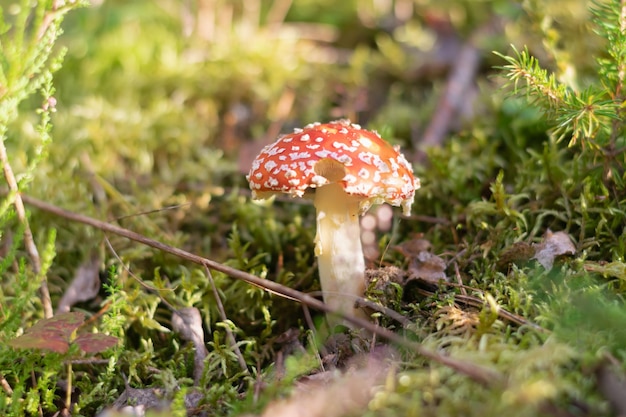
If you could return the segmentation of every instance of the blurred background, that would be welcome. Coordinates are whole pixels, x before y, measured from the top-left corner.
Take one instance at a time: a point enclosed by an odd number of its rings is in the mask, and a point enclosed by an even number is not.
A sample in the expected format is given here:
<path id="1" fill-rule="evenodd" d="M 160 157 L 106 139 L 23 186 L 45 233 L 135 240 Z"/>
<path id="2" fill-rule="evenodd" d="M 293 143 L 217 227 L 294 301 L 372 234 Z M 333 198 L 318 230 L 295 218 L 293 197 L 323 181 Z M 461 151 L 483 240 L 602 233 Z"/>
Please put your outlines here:
<path id="1" fill-rule="evenodd" d="M 54 116 L 54 140 L 48 148 L 48 158 L 33 175 L 31 194 L 72 210 L 109 220 L 165 242 L 306 291 L 317 289 L 313 252 L 314 218 L 309 203 L 285 199 L 274 204 L 250 202 L 245 176 L 258 150 L 281 134 L 311 122 L 346 118 L 379 132 L 391 143 L 400 145 L 423 182 L 413 209 L 422 221 L 390 222 L 388 208 L 368 219 L 368 259 L 370 267 L 401 259 L 396 252 L 386 250 L 391 242 L 426 234 L 440 252 L 457 250 L 465 235 L 458 222 L 485 223 L 483 218 L 467 211 L 468 204 L 490 196 L 489 188 L 499 171 L 515 175 L 529 148 L 542 149 L 547 129 L 539 111 L 518 98 L 505 101 L 504 81 L 495 67 L 506 63 L 491 52 L 511 53 L 510 44 L 527 48 L 564 83 L 582 83 L 594 64 L 587 58 L 603 47 L 599 40 L 588 36 L 589 3 L 581 0 L 552 1 L 374 0 L 257 0 L 133 0 L 97 1 L 68 15 L 60 45 L 68 49 L 62 68 L 55 75 L 57 110 Z M 121 259 L 140 268 L 142 280 L 164 288 L 178 288 L 173 293 L 191 305 L 210 299 L 203 276 L 121 238 L 110 237 Z M 44 216 L 33 219 L 58 228 L 56 269 L 51 279 L 52 293 L 61 293 L 76 266 L 93 252 L 103 253 L 103 271 L 119 260 L 105 254 L 99 232 Z M 243 326 L 264 321 L 260 312 L 250 307 L 249 298 L 268 298 L 267 294 L 222 277 L 233 321 Z M 34 118 L 26 112 L 16 121 L 7 145 L 16 159 L 14 169 L 19 172 L 39 146 Z M 294 303 L 272 300 L 297 312 Z M 294 323 L 286 320 L 278 327 L 285 329 Z M 137 297 L 152 297 L 134 290 Z"/>

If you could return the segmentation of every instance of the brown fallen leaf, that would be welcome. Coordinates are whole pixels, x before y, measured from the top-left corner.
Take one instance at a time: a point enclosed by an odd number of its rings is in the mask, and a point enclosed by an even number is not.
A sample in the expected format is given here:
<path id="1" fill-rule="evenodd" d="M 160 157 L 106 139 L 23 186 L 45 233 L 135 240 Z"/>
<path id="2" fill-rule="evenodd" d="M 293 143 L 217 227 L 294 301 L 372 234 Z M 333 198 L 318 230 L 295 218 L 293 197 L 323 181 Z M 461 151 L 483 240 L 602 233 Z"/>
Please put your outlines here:
<path id="1" fill-rule="evenodd" d="M 85 333 L 76 337 L 73 341 L 81 350 L 87 353 L 96 353 L 101 352 L 107 349 L 116 345 L 119 340 L 115 337 L 100 333 Z"/>
<path id="2" fill-rule="evenodd" d="M 66 353 L 69 348 L 70 339 L 72 334 L 84 321 L 84 314 L 77 312 L 59 314 L 48 319 L 41 320 L 31 327 L 25 330 L 24 334 L 8 342 L 9 345 L 16 348 L 31 349 L 40 349 L 47 350 L 59 353 Z"/>
<path id="3" fill-rule="evenodd" d="M 429 252 L 422 252 L 413 259 L 409 266 L 408 273 L 409 271 L 409 280 L 418 279 L 433 283 L 437 283 L 441 280 L 448 282 L 449 280 L 445 273 L 446 263 L 440 257 Z"/>
<path id="4" fill-rule="evenodd" d="M 390 367 L 388 358 L 392 356 L 392 349 L 382 349 L 381 351 L 359 356 L 352 364 L 344 374 L 338 376 L 337 372 L 325 372 L 318 376 L 305 378 L 298 383 L 297 388 L 290 398 L 273 402 L 268 405 L 262 414 L 262 417 L 339 417 L 347 415 L 360 415 L 364 411 L 375 392 L 375 388 L 383 383 Z"/>
<path id="5" fill-rule="evenodd" d="M 59 353 L 66 353 L 69 349 L 70 344 L 75 344 L 83 351 L 87 353 L 95 353 L 103 351 L 117 344 L 118 338 L 98 333 L 85 333 L 73 338 L 75 330 L 84 324 L 84 314 L 79 312 L 59 313 L 51 318 L 41 320 L 33 326 L 25 331 L 23 335 L 8 342 L 10 346 L 17 348 L 28 349 L 40 349 L 47 350 Z"/>
<path id="6" fill-rule="evenodd" d="M 196 385 L 199 384 L 204 368 L 204 360 L 208 354 L 205 344 L 203 327 L 201 314 L 197 308 L 190 307 L 177 310 L 173 313 L 172 320 L 173 330 L 180 334 L 181 338 L 190 342 L 194 345 L 195 354 L 194 355 L 194 381 Z"/>
<path id="7" fill-rule="evenodd" d="M 440 280 L 449 281 L 445 273 L 447 267 L 445 261 L 438 256 L 430 252 L 432 245 L 428 240 L 421 238 L 417 238 L 405 242 L 395 247 L 402 254 L 409 260 L 408 275 L 407 282 L 418 279 L 432 283 L 438 283 Z"/>
<path id="8" fill-rule="evenodd" d="M 419 238 L 415 238 L 406 241 L 400 244 L 395 246 L 394 249 L 402 253 L 405 257 L 410 258 L 417 256 L 420 252 L 426 252 L 431 251 L 432 245 L 427 239 Z"/>
<path id="9" fill-rule="evenodd" d="M 552 269 L 555 259 L 564 255 L 576 255 L 576 249 L 569 235 L 563 231 L 555 232 L 554 233 L 548 229 L 545 234 L 542 242 L 535 246 L 535 254 L 533 258 L 537 260 L 546 270 Z"/>
<path id="10" fill-rule="evenodd" d="M 171 408 L 171 400 L 172 394 L 160 388 L 146 388 L 138 389 L 132 388 L 127 385 L 125 389 L 112 405 L 102 410 L 96 417 L 126 417 L 130 416 L 141 417 L 147 416 L 156 417 L 171 417 L 173 414 Z M 204 396 L 204 393 L 195 389 L 189 389 L 186 394 L 184 399 L 184 403 L 186 410 L 186 415 L 205 415 L 205 413 L 199 413 L 198 410 L 203 407 L 200 403 Z"/>
<path id="11" fill-rule="evenodd" d="M 97 254 L 93 254 L 90 258 L 83 262 L 76 271 L 72 282 L 63 295 L 60 301 L 57 309 L 57 313 L 64 313 L 69 312 L 72 306 L 79 302 L 87 301 L 93 298 L 98 294 L 100 287 L 99 271 L 101 262 L 100 258 Z"/>

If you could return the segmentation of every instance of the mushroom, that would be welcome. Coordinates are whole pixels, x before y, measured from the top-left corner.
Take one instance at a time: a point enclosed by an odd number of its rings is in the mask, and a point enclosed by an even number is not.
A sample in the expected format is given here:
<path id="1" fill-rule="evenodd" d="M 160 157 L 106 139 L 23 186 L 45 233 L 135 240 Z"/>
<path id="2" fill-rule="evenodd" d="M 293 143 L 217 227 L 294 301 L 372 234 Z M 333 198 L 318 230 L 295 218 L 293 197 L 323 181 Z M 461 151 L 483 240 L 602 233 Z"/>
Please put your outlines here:
<path id="1" fill-rule="evenodd" d="M 253 162 L 250 172 L 247 176 L 254 199 L 266 199 L 278 193 L 286 193 L 294 197 L 304 197 L 314 191 L 313 199 L 317 214 L 317 225 L 315 247 L 324 302 L 333 310 L 361 317 L 367 317 L 364 311 L 355 306 L 356 297 L 363 297 L 365 289 L 365 266 L 360 236 L 359 215 L 363 214 L 374 204 L 388 203 L 395 206 L 401 206 L 405 215 L 409 214 L 415 191 L 420 185 L 419 179 L 414 177 L 411 166 L 397 148 L 384 141 L 378 133 L 366 130 L 348 120 L 338 120 L 326 124 L 312 123 L 287 135 L 282 136 L 274 143 L 265 147 Z"/>

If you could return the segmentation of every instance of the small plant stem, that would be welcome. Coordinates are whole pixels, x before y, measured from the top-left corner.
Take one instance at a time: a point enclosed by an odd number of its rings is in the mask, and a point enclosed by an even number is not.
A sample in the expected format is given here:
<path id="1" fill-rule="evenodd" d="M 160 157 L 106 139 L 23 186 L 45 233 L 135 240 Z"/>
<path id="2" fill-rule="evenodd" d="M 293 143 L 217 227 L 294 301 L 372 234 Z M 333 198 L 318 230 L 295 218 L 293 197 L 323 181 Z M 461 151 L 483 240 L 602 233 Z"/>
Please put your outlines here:
<path id="1" fill-rule="evenodd" d="M 67 365 L 68 372 L 67 381 L 67 388 L 65 401 L 65 405 L 68 415 L 71 415 L 70 411 L 71 405 L 72 380 L 72 362 L 70 361 Z"/>
<path id="2" fill-rule="evenodd" d="M 22 198 L 19 192 L 18 184 L 8 159 L 6 148 L 3 140 L 0 141 L 0 162 L 3 168 L 4 176 L 11 192 L 14 197 L 14 204 L 19 221 L 24 225 L 24 241 L 25 247 L 30 259 L 35 275 L 39 278 L 41 271 L 41 261 L 29 224 Z M 42 276 L 40 290 L 40 294 L 45 318 L 49 318 L 53 316 L 53 312 L 51 300 L 47 282 L 47 277 Z"/>
<path id="3" fill-rule="evenodd" d="M 235 337 L 233 333 L 227 324 L 226 326 L 224 326 L 231 346 L 237 357 L 240 366 L 245 374 L 248 375 L 249 371 L 246 363 L 244 358 L 238 345 Z M 210 270 L 207 265 L 204 265 L 209 282 L 212 288 L 216 302 L 217 307 L 220 317 L 223 322 L 227 322 L 227 317 L 225 311 L 221 298 L 216 286 L 212 275 Z"/>

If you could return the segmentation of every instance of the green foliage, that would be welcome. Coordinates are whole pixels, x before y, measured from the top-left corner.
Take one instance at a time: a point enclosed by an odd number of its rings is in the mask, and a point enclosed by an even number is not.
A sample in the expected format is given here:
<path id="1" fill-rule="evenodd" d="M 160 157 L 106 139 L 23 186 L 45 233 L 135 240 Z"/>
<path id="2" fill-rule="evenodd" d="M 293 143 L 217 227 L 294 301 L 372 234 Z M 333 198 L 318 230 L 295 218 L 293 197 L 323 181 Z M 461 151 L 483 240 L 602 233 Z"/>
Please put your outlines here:
<path id="1" fill-rule="evenodd" d="M 573 79 L 566 82 L 558 81 L 558 75 L 540 66 L 538 59 L 532 56 L 526 48 L 520 52 L 514 47 L 514 56 L 506 56 L 496 53 L 509 63 L 502 68 L 513 85 L 513 93 L 525 93 L 533 102 L 544 110 L 553 124 L 555 134 L 559 139 L 568 138 L 570 146 L 579 143 L 584 147 L 590 147 L 609 163 L 604 174 L 622 188 L 623 152 L 615 155 L 616 150 L 624 146 L 624 126 L 622 119 L 624 61 L 626 54 L 625 35 L 622 30 L 624 23 L 621 4 L 616 1 L 597 2 L 591 9 L 597 34 L 602 38 L 607 49 L 607 54 L 596 55 L 597 76 L 586 88 L 580 88 L 581 80 Z"/>

